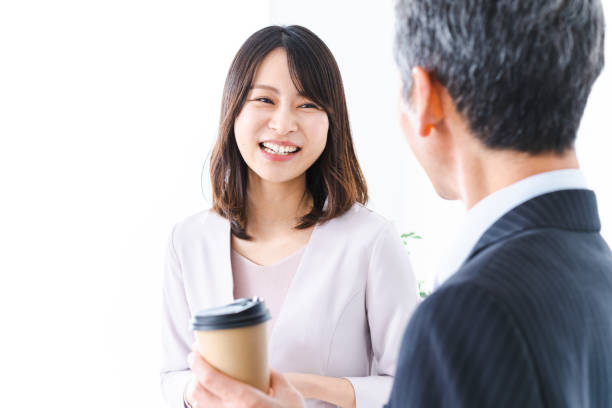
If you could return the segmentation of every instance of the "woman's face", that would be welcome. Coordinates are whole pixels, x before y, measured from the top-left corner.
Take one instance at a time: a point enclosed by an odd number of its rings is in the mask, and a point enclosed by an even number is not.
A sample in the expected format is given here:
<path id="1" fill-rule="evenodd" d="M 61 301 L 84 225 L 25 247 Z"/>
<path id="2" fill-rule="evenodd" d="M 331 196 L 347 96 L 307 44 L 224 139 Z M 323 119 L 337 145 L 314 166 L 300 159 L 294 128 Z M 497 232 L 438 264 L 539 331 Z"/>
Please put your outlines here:
<path id="1" fill-rule="evenodd" d="M 266 181 L 278 183 L 290 181 L 305 175 L 306 170 L 316 161 L 325 148 L 329 124 L 327 113 L 306 97 L 299 94 L 291 79 L 285 49 L 277 48 L 268 54 L 257 69 L 245 103 L 234 124 L 234 132 L 239 150 L 250 170 L 250 176 L 256 175 Z"/>

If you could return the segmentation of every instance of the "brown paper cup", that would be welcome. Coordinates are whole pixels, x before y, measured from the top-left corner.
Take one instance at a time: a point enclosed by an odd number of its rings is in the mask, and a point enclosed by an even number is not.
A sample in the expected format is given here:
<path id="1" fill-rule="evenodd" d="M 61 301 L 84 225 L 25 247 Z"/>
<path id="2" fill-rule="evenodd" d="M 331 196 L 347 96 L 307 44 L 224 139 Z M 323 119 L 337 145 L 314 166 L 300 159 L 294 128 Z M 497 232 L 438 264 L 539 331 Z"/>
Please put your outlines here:
<path id="1" fill-rule="evenodd" d="M 269 376 L 267 345 L 267 331 L 266 322 L 270 317 L 263 301 L 257 297 L 252 299 L 240 299 L 228 305 L 198 312 L 192 322 L 197 341 L 199 354 L 211 365 L 234 379 L 251 385 L 267 393 L 269 388 Z"/>
<path id="2" fill-rule="evenodd" d="M 257 325 L 238 328 L 209 331 L 196 331 L 198 349 L 203 358 L 214 367 L 237 380 L 251 385 L 267 393 L 269 388 L 269 379 L 270 375 L 268 367 L 266 322 Z"/>

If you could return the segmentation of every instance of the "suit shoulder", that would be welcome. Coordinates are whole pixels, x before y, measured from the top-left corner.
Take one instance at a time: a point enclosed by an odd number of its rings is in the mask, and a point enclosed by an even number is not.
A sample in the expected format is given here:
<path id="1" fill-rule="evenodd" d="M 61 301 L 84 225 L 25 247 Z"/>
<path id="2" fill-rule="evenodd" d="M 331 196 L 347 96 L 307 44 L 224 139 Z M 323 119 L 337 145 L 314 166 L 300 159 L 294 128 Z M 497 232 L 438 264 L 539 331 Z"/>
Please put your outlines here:
<path id="1" fill-rule="evenodd" d="M 477 279 L 466 279 L 455 282 L 447 282 L 426 298 L 417 309 L 425 320 L 425 324 L 434 321 L 451 323 L 458 319 L 468 321 L 475 326 L 488 324 L 486 319 L 493 318 L 506 321 L 516 327 L 516 321 L 511 307 L 507 303 L 507 298 L 483 284 Z"/>
<path id="2" fill-rule="evenodd" d="M 471 299 L 470 303 L 489 302 L 494 301 L 494 296 L 485 289 L 480 287 L 476 282 L 465 280 L 460 282 L 452 284 L 444 284 L 425 299 L 424 299 L 419 308 L 423 309 L 423 313 L 432 314 L 440 314 L 441 317 L 447 317 L 452 319 L 451 315 L 455 313 L 459 313 L 463 314 L 466 310 L 461 306 L 465 299 Z"/>
<path id="3" fill-rule="evenodd" d="M 405 332 L 391 399 L 394 406 L 540 406 L 537 378 L 524 338 L 512 315 L 505 310 L 504 304 L 486 290 L 473 282 L 463 282 L 441 287 L 421 303 L 413 315 Z M 426 392 L 432 389 L 443 389 L 448 386 L 449 377 L 453 382 L 453 386 L 460 394 Z M 516 404 L 520 396 L 529 402 Z M 507 388 L 509 392 L 501 394 L 498 390 Z"/>

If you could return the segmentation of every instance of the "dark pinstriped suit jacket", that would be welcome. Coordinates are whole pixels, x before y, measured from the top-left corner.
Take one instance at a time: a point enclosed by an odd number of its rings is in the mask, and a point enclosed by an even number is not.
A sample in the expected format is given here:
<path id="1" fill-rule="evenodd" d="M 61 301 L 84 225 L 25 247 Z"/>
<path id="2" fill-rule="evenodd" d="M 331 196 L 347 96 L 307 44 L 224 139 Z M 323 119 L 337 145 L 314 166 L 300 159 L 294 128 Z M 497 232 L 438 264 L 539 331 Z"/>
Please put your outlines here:
<path id="1" fill-rule="evenodd" d="M 594 192 L 587 190 L 565 190 L 539 196 L 517 207 L 502 217 L 482 236 L 461 268 L 418 307 L 405 332 L 389 407 L 612 407 L 612 253 L 599 233 L 600 226 Z"/>

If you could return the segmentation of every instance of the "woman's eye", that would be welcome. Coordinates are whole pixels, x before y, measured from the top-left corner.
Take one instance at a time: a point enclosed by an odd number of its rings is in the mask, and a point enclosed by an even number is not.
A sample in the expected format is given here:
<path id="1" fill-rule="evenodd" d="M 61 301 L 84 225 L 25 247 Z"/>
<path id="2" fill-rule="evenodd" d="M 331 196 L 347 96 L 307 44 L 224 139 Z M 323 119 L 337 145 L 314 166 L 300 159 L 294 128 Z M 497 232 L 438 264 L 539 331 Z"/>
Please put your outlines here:
<path id="1" fill-rule="evenodd" d="M 273 102 L 269 98 L 263 97 L 259 97 L 261 98 L 256 98 L 253 100 L 265 103 L 272 104 Z"/>
<path id="2" fill-rule="evenodd" d="M 318 109 L 320 108 L 316 105 L 311 103 L 306 103 L 299 106 L 302 108 L 311 108 Z"/>

